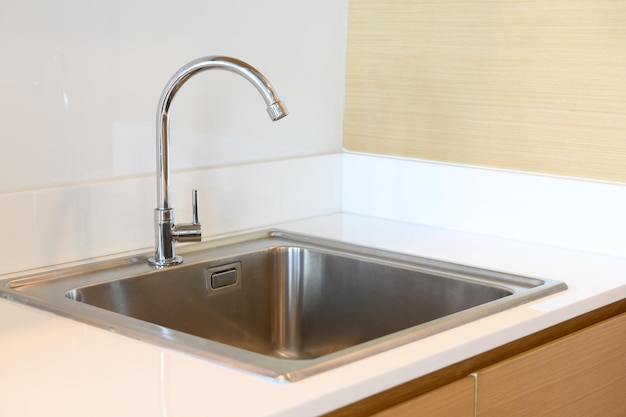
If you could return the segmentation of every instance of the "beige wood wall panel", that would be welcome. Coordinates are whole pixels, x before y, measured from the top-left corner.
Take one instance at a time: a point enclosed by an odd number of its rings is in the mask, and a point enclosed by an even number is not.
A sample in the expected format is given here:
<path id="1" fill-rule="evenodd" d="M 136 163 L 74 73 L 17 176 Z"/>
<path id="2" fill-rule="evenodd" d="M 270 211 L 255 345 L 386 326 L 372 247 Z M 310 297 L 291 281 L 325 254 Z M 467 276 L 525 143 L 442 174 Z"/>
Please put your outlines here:
<path id="1" fill-rule="evenodd" d="M 399 405 L 373 415 L 375 417 L 417 417 L 421 416 L 428 417 L 474 417 L 474 380 L 471 376 L 449 384 Z"/>
<path id="2" fill-rule="evenodd" d="M 349 0 L 344 145 L 348 150 L 608 180 L 626 182 L 626 1 L 596 0 L 493 0 L 435 0 L 429 1 L 373 0 Z"/>
<path id="3" fill-rule="evenodd" d="M 561 417 L 588 417 L 592 416 L 613 417 L 626 417 L 626 313 L 616 317 L 558 340 L 547 345 L 478 372 L 477 405 L 477 417 Z"/>

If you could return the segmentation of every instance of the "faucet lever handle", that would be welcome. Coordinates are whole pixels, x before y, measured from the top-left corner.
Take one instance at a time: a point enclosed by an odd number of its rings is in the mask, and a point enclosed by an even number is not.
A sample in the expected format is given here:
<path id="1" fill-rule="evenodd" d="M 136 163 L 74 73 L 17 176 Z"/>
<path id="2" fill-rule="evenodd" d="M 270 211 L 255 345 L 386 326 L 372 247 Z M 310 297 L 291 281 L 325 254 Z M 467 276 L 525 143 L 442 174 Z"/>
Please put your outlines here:
<path id="1" fill-rule="evenodd" d="M 192 193 L 192 224 L 196 225 L 199 224 L 198 209 L 198 190 L 193 188 Z"/>
<path id="2" fill-rule="evenodd" d="M 177 224 L 172 227 L 171 234 L 173 240 L 181 243 L 188 242 L 196 242 L 201 241 L 202 234 L 201 231 L 201 224 L 199 223 L 197 197 L 197 191 L 195 188 L 192 192 L 192 223 Z"/>

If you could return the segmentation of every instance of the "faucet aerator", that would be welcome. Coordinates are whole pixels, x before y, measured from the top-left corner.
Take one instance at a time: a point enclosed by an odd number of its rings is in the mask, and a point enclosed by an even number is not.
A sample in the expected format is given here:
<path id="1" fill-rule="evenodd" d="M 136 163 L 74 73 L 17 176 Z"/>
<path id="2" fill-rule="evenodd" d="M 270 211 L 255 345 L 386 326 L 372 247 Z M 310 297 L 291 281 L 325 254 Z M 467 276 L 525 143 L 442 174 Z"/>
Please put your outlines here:
<path id="1" fill-rule="evenodd" d="M 267 111 L 272 121 L 277 121 L 288 115 L 288 111 L 286 107 L 282 101 L 277 101 L 279 102 L 272 103 L 269 107 L 268 105 Z"/>

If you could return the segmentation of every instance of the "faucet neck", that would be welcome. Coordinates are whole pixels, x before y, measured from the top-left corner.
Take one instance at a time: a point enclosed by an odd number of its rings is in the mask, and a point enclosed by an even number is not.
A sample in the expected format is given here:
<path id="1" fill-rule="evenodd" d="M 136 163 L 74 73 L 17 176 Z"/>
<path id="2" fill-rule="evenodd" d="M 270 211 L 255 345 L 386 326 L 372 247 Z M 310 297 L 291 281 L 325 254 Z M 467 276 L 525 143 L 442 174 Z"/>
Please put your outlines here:
<path id="1" fill-rule="evenodd" d="M 172 102 L 177 92 L 186 81 L 194 75 L 200 72 L 212 69 L 223 69 L 240 75 L 252 83 L 259 92 L 265 101 L 270 118 L 275 121 L 287 115 L 287 109 L 277 96 L 268 80 L 257 69 L 242 61 L 234 58 L 223 56 L 208 56 L 192 61 L 178 70 L 167 83 L 158 102 L 157 115 L 156 137 L 157 141 L 157 209 L 170 209 L 169 176 L 170 178 L 169 161 L 169 113 Z"/>

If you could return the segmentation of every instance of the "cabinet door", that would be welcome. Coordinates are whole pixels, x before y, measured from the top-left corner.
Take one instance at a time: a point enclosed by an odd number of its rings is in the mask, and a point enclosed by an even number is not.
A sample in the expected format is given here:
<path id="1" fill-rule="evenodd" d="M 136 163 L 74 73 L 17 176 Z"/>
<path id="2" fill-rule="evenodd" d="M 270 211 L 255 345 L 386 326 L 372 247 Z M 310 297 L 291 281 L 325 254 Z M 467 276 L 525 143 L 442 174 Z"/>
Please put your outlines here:
<path id="1" fill-rule="evenodd" d="M 626 416 L 626 313 L 620 315 L 485 369 L 478 373 L 477 386 L 477 417 L 525 417 L 529 416 L 538 417 L 622 417 Z"/>
<path id="2" fill-rule="evenodd" d="M 474 378 L 468 377 L 454 382 L 388 409 L 373 415 L 376 417 L 417 417 L 421 416 L 428 417 L 474 417 Z"/>

